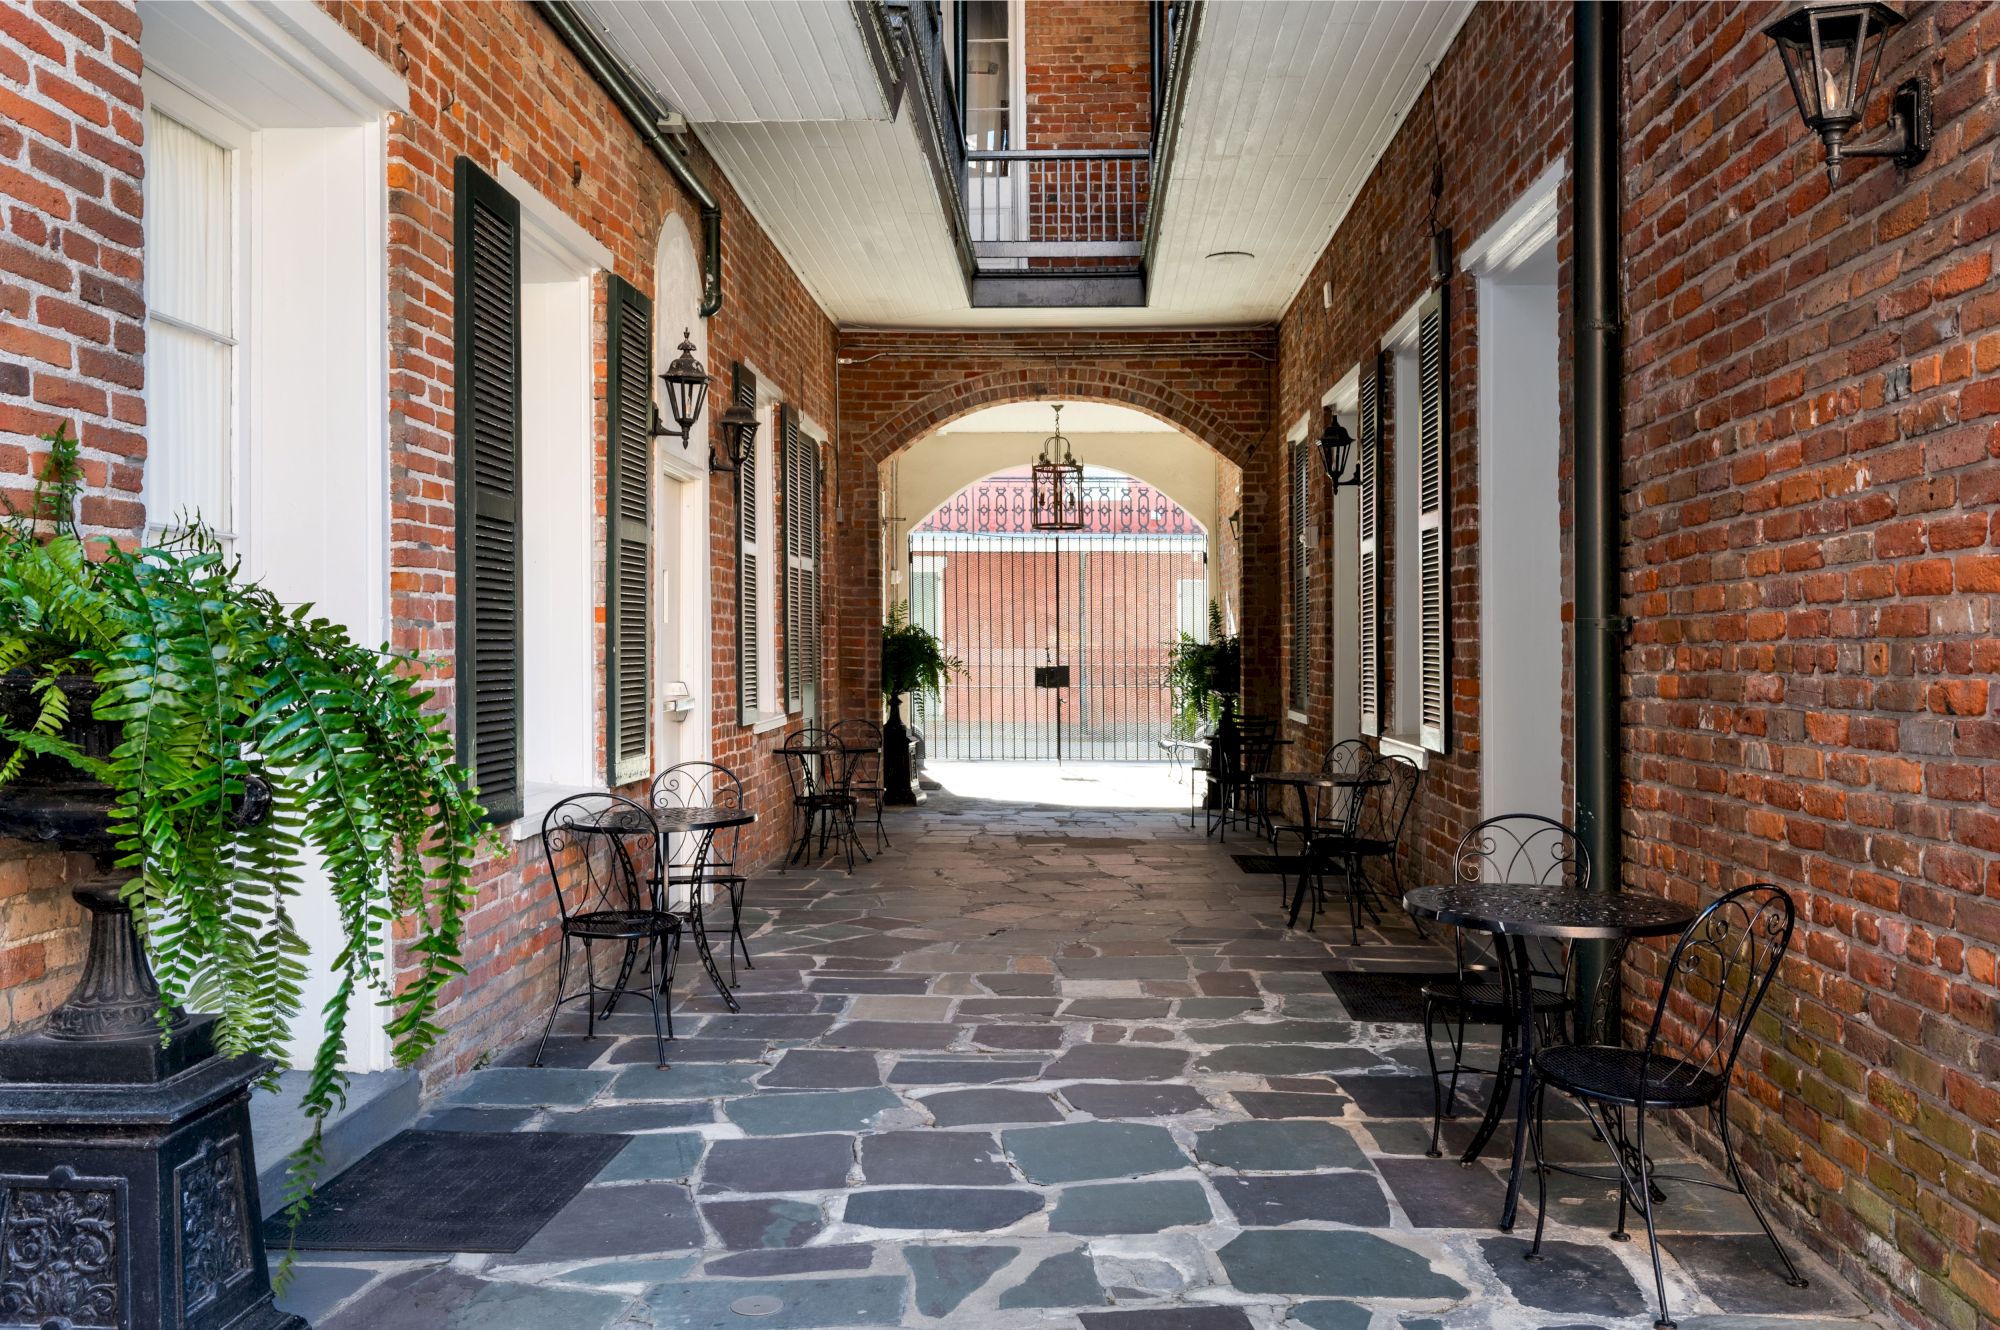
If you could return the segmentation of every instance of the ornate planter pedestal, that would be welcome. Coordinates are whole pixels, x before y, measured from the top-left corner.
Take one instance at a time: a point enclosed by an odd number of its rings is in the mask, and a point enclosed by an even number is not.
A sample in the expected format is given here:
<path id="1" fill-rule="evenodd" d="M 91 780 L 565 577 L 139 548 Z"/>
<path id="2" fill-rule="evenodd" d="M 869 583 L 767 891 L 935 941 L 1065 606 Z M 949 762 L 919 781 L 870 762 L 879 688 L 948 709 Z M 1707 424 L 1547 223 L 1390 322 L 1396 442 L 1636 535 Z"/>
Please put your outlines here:
<path id="1" fill-rule="evenodd" d="M 84 976 L 68 1002 L 51 1014 L 44 1032 L 0 1042 L 0 1330 L 307 1330 L 306 1321 L 275 1308 L 267 1273 L 249 1115 L 249 1087 L 269 1066 L 259 1057 L 223 1057 L 213 1049 L 214 1016 L 178 1014 L 164 1043 L 158 1026 L 158 991 L 115 881 L 100 879 L 73 892 L 91 912 L 91 941 Z"/>

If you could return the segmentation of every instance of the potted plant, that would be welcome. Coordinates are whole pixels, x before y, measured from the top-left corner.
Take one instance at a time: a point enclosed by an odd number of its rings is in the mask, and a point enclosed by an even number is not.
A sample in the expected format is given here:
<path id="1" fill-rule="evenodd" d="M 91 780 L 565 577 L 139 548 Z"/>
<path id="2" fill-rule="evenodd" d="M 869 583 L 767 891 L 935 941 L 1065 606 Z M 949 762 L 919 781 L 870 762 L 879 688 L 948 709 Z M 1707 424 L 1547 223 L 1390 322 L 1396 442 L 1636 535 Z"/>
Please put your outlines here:
<path id="1" fill-rule="evenodd" d="M 457 956 L 473 861 L 486 821 L 413 660 L 355 643 L 341 627 L 253 582 L 202 526 L 133 551 L 83 537 L 74 518 L 83 483 L 77 441 L 61 426 L 52 435 L 30 507 L 0 524 L 0 833 L 96 853 L 101 878 L 75 892 L 92 913 L 91 951 L 78 990 L 44 1033 L 0 1045 L 0 1076 L 8 1080 L 0 1121 L 22 1121 L 47 1083 L 104 1082 L 104 1095 L 142 1081 L 156 1099 L 208 1056 L 241 1071 L 241 1087 L 269 1073 L 301 1005 L 306 946 L 291 917 L 302 865 L 317 859 L 337 901 L 344 943 L 302 1104 L 315 1130 L 293 1159 L 287 1203 L 302 1214 L 320 1156 L 319 1128 L 342 1097 L 346 1019 L 355 1000 L 393 1002 L 390 1030 L 401 1062 L 417 1059 L 442 1033 L 433 1021 L 443 988 L 462 972 Z M 399 985 L 389 947 L 390 927 L 400 922 L 412 969 Z M 94 1111 L 116 1117 L 116 1096 Z M 182 1004 L 215 1013 L 190 1018 Z"/>
<path id="2" fill-rule="evenodd" d="M 883 775 L 885 803 L 910 805 L 922 801 L 911 780 L 909 736 L 900 712 L 902 695 L 937 698 L 953 675 L 964 673 L 963 662 L 946 652 L 936 636 L 910 619 L 907 602 L 894 604 L 883 627 L 881 647 L 881 683 L 889 714 L 883 728 Z"/>
<path id="3" fill-rule="evenodd" d="M 1172 691 L 1175 735 L 1182 738 L 1197 738 L 1205 728 L 1219 724 L 1228 713 L 1228 707 L 1240 690 L 1241 660 L 1240 636 L 1224 634 L 1220 608 L 1211 601 L 1208 612 L 1208 629 L 1205 640 L 1184 631 L 1169 646 L 1164 681 Z"/>

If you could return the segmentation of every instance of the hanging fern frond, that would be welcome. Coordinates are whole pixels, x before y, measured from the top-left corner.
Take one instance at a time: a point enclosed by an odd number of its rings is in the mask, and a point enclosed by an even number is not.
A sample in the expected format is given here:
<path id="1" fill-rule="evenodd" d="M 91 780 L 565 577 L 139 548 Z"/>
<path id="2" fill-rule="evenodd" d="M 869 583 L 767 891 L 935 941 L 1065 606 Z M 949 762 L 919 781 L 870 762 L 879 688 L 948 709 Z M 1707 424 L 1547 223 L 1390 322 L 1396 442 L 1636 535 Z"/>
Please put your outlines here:
<path id="1" fill-rule="evenodd" d="M 285 1200 L 300 1215 L 323 1157 L 319 1128 L 344 1097 L 347 1016 L 362 993 L 395 1008 L 387 1028 L 405 1065 L 434 1045 L 441 1032 L 434 1019 L 444 988 L 456 976 L 474 857 L 489 830 L 416 660 L 356 643 L 340 625 L 283 602 L 252 580 L 197 521 L 172 538 L 136 550 L 88 545 L 74 522 L 82 476 L 75 439 L 64 428 L 52 435 L 33 500 L 0 528 L 0 674 L 26 683 L 34 711 L 0 721 L 0 798 L 30 760 L 58 757 L 108 787 L 109 820 L 130 906 L 162 990 L 162 1018 L 173 1004 L 218 1012 L 217 1044 L 224 1053 L 281 1057 L 304 999 L 307 949 L 294 920 L 307 862 L 318 865 L 344 934 L 303 1101 L 314 1131 L 294 1157 Z M 121 740 L 106 760 L 88 756 L 66 737 L 77 676 L 95 683 L 94 718 L 119 724 Z M 268 787 L 270 806 L 260 821 L 240 816 L 250 790 Z M 393 926 L 412 924 L 399 961 L 388 952 Z"/>

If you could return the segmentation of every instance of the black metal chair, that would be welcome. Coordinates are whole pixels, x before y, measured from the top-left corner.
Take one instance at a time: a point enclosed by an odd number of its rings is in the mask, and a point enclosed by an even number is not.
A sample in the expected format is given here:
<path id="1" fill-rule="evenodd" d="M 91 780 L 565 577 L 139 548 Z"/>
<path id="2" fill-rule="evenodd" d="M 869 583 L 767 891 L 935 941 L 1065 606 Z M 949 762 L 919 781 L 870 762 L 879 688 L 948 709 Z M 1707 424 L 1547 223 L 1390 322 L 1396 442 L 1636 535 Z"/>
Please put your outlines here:
<path id="1" fill-rule="evenodd" d="M 1265 787 L 1253 779 L 1257 773 L 1272 770 L 1278 746 L 1278 721 L 1267 717 L 1241 717 L 1236 723 L 1236 737 L 1233 745 L 1219 740 L 1212 747 L 1208 778 L 1218 791 L 1211 813 L 1211 830 L 1219 830 L 1219 841 L 1226 841 L 1227 830 L 1233 823 L 1264 828 L 1269 827 Z"/>
<path id="2" fill-rule="evenodd" d="M 1707 906 L 1686 928 L 1667 960 L 1654 1013 L 1641 1047 L 1571 1044 L 1543 1048 L 1532 1059 L 1538 1081 L 1532 1139 L 1538 1188 L 1537 1226 L 1529 1257 L 1538 1257 L 1547 1213 L 1546 1169 L 1542 1146 L 1544 1096 L 1550 1087 L 1576 1100 L 1611 1151 L 1617 1175 L 1578 1174 L 1619 1185 L 1619 1212 L 1613 1239 L 1624 1240 L 1628 1205 L 1641 1209 L 1648 1231 L 1658 1304 L 1657 1330 L 1671 1330 L 1653 1210 L 1657 1182 L 1674 1182 L 1713 1187 L 1741 1194 L 1784 1265 L 1791 1287 L 1807 1285 L 1743 1181 L 1730 1130 L 1728 1100 L 1733 1070 L 1753 1019 L 1788 948 L 1797 915 L 1790 895 L 1777 885 L 1759 883 L 1733 890 Z M 1709 1110 L 1724 1152 L 1729 1181 L 1658 1175 L 1646 1153 L 1647 1110 Z M 1628 1132 L 1624 1114 L 1629 1108 L 1635 1121 Z"/>
<path id="3" fill-rule="evenodd" d="M 861 805 L 866 804 L 871 808 L 878 852 L 890 846 L 883 821 L 884 789 L 882 778 L 883 733 L 881 724 L 869 718 L 849 718 L 830 725 L 827 730 L 841 741 L 846 750 L 847 758 L 845 790 L 856 799 L 858 816 Z"/>
<path id="4" fill-rule="evenodd" d="M 736 980 L 736 955 L 740 950 L 745 968 L 754 968 L 742 929 L 742 911 L 747 881 L 735 866 L 741 827 L 728 827 L 711 835 L 704 861 L 698 841 L 686 837 L 664 865 L 668 887 L 684 887 L 691 895 L 712 884 L 726 892 L 731 908 L 729 961 L 731 984 Z M 690 761 L 672 766 L 655 777 L 650 788 L 650 806 L 655 809 L 686 808 L 744 809 L 742 782 L 730 769 L 714 762 Z"/>
<path id="5" fill-rule="evenodd" d="M 1402 859 L 1400 843 L 1423 773 L 1409 758 L 1396 754 L 1372 757 L 1363 767 L 1361 774 L 1380 782 L 1358 788 L 1345 825 L 1324 833 L 1316 831 L 1307 847 L 1306 881 L 1302 881 L 1299 890 L 1312 886 L 1312 911 L 1306 927 L 1314 928 L 1329 868 L 1340 873 L 1349 905 L 1351 942 L 1357 945 L 1363 911 L 1379 922 L 1381 914 L 1367 870 L 1371 864 L 1383 864 L 1392 895 L 1400 897 Z"/>
<path id="6" fill-rule="evenodd" d="M 839 839 L 845 847 L 848 873 L 852 873 L 859 840 L 855 830 L 856 799 L 845 789 L 847 755 L 837 736 L 821 726 L 804 726 L 785 735 L 782 744 L 794 807 L 800 818 L 800 836 L 789 862 L 800 863 L 809 852 L 816 833 L 822 858 L 831 839 Z"/>
<path id="7" fill-rule="evenodd" d="M 1453 1113 L 1461 1072 L 1500 1077 L 1515 1062 L 1519 1004 L 1503 984 L 1499 956 L 1493 951 L 1490 935 L 1453 928 L 1454 970 L 1451 979 L 1427 984 L 1422 989 L 1425 1042 L 1434 1094 L 1433 1132 L 1428 1157 L 1439 1158 L 1442 1122 Z M 1537 814 L 1506 814 L 1483 820 L 1461 839 L 1452 858 L 1455 876 L 1461 881 L 1588 889 L 1591 864 L 1586 847 L 1571 827 Z M 1556 943 L 1530 943 L 1532 999 L 1539 1035 L 1544 1021 L 1556 1027 L 1536 1039 L 1538 1044 L 1565 1042 L 1560 1026 L 1577 1005 L 1568 949 Z M 1474 1023 L 1497 1026 L 1501 1033 L 1498 1064 L 1488 1067 L 1467 1065 L 1463 1058 L 1467 1026 Z M 1439 1068 L 1434 1035 L 1439 1016 L 1446 1018 L 1453 1063 L 1448 1070 Z M 1496 1078 L 1495 1095 L 1503 1092 Z"/>
<path id="8" fill-rule="evenodd" d="M 632 844 L 658 846 L 657 826 L 643 805 L 611 792 L 569 797 L 549 810 L 543 820 L 540 838 L 561 918 L 557 988 L 533 1064 L 540 1066 L 556 1016 L 563 1005 L 581 998 L 586 1001 L 586 1037 L 594 1037 L 596 1020 L 610 1017 L 644 952 L 659 1066 L 666 1066 L 665 1040 L 672 1037 L 671 1013 L 663 999 L 671 990 L 673 957 L 679 943 L 682 922 L 655 901 L 648 885 L 649 873 L 634 862 Z M 609 942 L 622 952 L 617 980 L 603 987 L 596 982 L 594 945 Z M 572 940 L 583 946 L 585 986 L 579 992 L 567 993 Z M 596 1010 L 598 992 L 608 993 L 602 1014 Z"/>
<path id="9" fill-rule="evenodd" d="M 1303 869 L 1309 832 L 1331 825 L 1345 826 L 1358 791 L 1352 788 L 1336 789 L 1330 791 L 1302 792 L 1300 797 L 1314 800 L 1312 816 L 1299 822 L 1282 822 L 1283 808 L 1277 809 L 1269 831 L 1272 856 L 1279 864 L 1280 908 L 1289 904 L 1291 888 L 1285 869 L 1281 838 L 1292 838 L 1298 841 L 1302 884 L 1305 876 Z M 1318 768 L 1324 775 L 1356 776 L 1372 755 L 1363 740 L 1357 738 L 1340 741 L 1329 747 Z"/>

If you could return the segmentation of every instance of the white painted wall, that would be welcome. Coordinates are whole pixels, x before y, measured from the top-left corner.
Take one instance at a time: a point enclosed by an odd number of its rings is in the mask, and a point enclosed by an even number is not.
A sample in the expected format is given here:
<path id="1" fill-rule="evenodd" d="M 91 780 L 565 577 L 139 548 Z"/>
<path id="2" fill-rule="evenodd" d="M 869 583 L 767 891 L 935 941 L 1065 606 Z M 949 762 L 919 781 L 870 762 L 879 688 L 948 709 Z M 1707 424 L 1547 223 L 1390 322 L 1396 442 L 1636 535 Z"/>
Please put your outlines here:
<path id="1" fill-rule="evenodd" d="M 659 476 L 654 512 L 655 623 L 653 668 L 656 709 L 654 766 L 657 771 L 680 762 L 711 759 L 709 523 L 709 455 L 711 422 L 727 405 L 728 385 L 726 373 L 711 388 L 712 396 L 685 443 L 675 437 L 656 440 L 654 454 Z M 677 356 L 684 333 L 693 344 L 695 357 L 707 366 L 706 324 L 698 315 L 701 286 L 699 260 L 692 236 L 680 214 L 667 216 L 656 254 L 656 280 L 654 369 L 657 376 Z"/>

